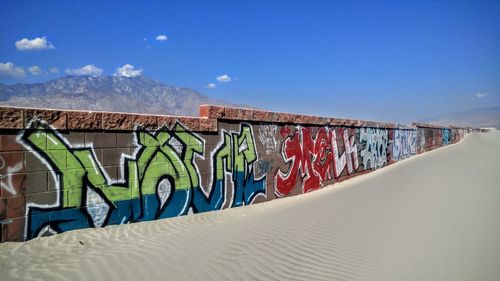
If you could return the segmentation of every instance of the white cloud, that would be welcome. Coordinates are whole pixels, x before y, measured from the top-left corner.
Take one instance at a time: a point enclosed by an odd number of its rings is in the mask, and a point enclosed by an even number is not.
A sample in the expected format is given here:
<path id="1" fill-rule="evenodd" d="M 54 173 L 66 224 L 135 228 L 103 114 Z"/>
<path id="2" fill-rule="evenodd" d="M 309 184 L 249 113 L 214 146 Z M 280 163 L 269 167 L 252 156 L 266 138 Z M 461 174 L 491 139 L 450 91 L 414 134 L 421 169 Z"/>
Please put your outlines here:
<path id="1" fill-rule="evenodd" d="M 43 74 L 43 70 L 38 66 L 32 66 L 27 69 L 32 73 L 30 74 L 37 76 Z"/>
<path id="2" fill-rule="evenodd" d="M 31 40 L 24 38 L 20 40 L 15 42 L 15 45 L 18 50 L 23 51 L 44 50 L 51 49 L 55 49 L 55 47 L 52 43 L 48 41 L 46 37 L 38 37 Z"/>
<path id="3" fill-rule="evenodd" d="M 211 89 L 216 88 L 216 84 L 212 83 L 210 83 L 206 85 L 205 88 Z"/>
<path id="4" fill-rule="evenodd" d="M 474 95 L 478 98 L 483 98 L 489 95 L 487 94 L 489 93 L 477 93 Z"/>
<path id="5" fill-rule="evenodd" d="M 229 75 L 225 74 L 221 75 L 216 77 L 217 81 L 222 82 L 229 82 L 231 81 L 231 77 Z"/>
<path id="6" fill-rule="evenodd" d="M 65 72 L 66 74 L 73 75 L 83 75 L 98 76 L 102 74 L 103 71 L 104 70 L 99 68 L 94 65 L 86 65 L 86 66 L 76 69 L 66 69 Z"/>
<path id="7" fill-rule="evenodd" d="M 10 77 L 17 78 L 21 78 L 25 76 L 25 70 L 21 67 L 16 66 L 11 62 L 7 62 L 5 63 L 0 63 L 0 76 Z"/>
<path id="8" fill-rule="evenodd" d="M 59 69 L 55 67 L 53 67 L 49 69 L 49 72 L 53 74 L 60 72 L 59 71 Z"/>
<path id="9" fill-rule="evenodd" d="M 168 40 L 168 37 L 166 35 L 162 34 L 160 36 L 159 34 L 156 38 L 157 41 L 164 41 Z"/>
<path id="10" fill-rule="evenodd" d="M 117 68 L 115 75 L 114 73 L 115 76 L 134 77 L 142 75 L 142 73 L 143 69 L 134 69 L 136 68 L 132 65 L 130 64 L 126 64 L 121 67 Z"/>

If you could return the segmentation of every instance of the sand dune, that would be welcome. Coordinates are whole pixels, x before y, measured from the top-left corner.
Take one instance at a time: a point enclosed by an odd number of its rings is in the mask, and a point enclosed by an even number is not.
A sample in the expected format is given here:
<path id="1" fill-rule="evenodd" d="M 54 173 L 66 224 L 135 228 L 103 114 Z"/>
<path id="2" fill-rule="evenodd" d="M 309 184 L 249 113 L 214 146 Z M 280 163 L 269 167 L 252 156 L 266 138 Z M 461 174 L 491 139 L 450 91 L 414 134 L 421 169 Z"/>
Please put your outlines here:
<path id="1" fill-rule="evenodd" d="M 150 222 L 68 232 L 53 237 L 39 238 L 23 243 L 6 243 L 0 245 L 0 280 L 500 280 L 500 240 L 500 132 L 468 135 L 461 143 L 411 158 L 361 177 L 356 178 L 307 194 L 244 207 Z"/>

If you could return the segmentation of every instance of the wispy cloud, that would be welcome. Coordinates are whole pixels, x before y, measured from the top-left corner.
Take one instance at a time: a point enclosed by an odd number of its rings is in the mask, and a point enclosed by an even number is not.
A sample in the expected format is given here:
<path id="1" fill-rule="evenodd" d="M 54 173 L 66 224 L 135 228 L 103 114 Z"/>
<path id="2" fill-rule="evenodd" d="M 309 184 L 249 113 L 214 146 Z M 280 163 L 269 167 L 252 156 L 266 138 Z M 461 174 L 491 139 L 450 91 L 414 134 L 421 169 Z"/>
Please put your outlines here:
<path id="1" fill-rule="evenodd" d="M 15 42 L 15 47 L 16 45 L 17 50 L 24 51 L 33 51 L 44 50 L 55 49 L 55 47 L 52 43 L 47 40 L 47 37 L 43 36 L 45 37 L 38 37 L 31 40 L 24 38 L 20 40 Z"/>
<path id="2" fill-rule="evenodd" d="M 126 64 L 121 67 L 117 68 L 115 75 L 114 73 L 115 76 L 134 77 L 142 75 L 142 73 L 143 69 L 135 69 L 134 65 L 128 64 Z"/>
<path id="3" fill-rule="evenodd" d="M 22 67 L 16 66 L 11 62 L 8 62 L 4 63 L 0 63 L 0 76 L 16 78 L 21 78 L 25 76 L 25 71 Z"/>
<path id="4" fill-rule="evenodd" d="M 483 98 L 489 95 L 487 94 L 489 93 L 483 92 L 485 93 L 477 93 L 474 95 L 478 98 Z"/>
<path id="5" fill-rule="evenodd" d="M 99 68 L 94 65 L 86 65 L 86 66 L 76 69 L 66 69 L 65 72 L 66 74 L 73 75 L 85 75 L 98 76 L 102 74 L 103 70 L 104 69 Z"/>
<path id="6" fill-rule="evenodd" d="M 53 67 L 49 69 L 49 72 L 53 74 L 59 73 L 59 69 L 55 67 Z"/>
<path id="7" fill-rule="evenodd" d="M 210 83 L 206 85 L 205 88 L 211 89 L 216 88 L 216 84 L 214 83 Z"/>
<path id="8" fill-rule="evenodd" d="M 168 37 L 166 35 L 162 34 L 161 34 L 157 36 L 156 39 L 158 41 L 164 41 L 168 40 Z"/>
<path id="9" fill-rule="evenodd" d="M 36 76 L 41 75 L 43 74 L 43 70 L 38 66 L 32 66 L 27 69 L 29 70 L 31 74 Z"/>
<path id="10" fill-rule="evenodd" d="M 229 82 L 231 81 L 231 77 L 229 75 L 225 74 L 218 76 L 216 78 L 217 81 L 222 82 Z"/>

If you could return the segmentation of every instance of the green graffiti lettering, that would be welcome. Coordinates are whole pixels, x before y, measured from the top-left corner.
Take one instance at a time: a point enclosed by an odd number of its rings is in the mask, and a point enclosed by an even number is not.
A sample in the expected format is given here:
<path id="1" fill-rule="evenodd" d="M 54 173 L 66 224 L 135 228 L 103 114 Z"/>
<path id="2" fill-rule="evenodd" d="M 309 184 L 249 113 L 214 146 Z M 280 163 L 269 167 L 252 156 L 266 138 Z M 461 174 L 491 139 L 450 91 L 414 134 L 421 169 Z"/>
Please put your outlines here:
<path id="1" fill-rule="evenodd" d="M 184 153 L 183 162 L 188 171 L 190 182 L 191 180 L 191 186 L 195 187 L 199 187 L 200 185 L 199 181 L 199 177 L 195 167 L 193 163 L 194 156 L 195 154 L 202 155 L 204 154 L 204 146 L 202 141 L 191 133 L 187 132 L 185 128 L 178 123 L 174 128 L 174 134 L 180 139 L 182 143 L 186 144 Z"/>
<path id="2" fill-rule="evenodd" d="M 65 208 L 82 206 L 82 195 L 86 188 L 84 179 L 94 188 L 102 191 L 106 198 L 111 202 L 122 200 L 128 200 L 134 196 L 138 197 L 139 193 L 137 189 L 137 184 L 133 184 L 130 188 L 108 184 L 102 170 L 90 149 L 80 149 L 76 150 L 68 147 L 60 136 L 51 131 L 42 131 L 40 127 L 39 129 L 28 133 L 27 139 L 36 148 L 49 159 L 53 166 L 53 169 L 60 173 L 62 181 L 60 184 L 62 205 Z M 134 166 L 136 162 L 130 162 L 129 166 Z M 44 141 L 45 137 L 48 145 L 46 147 Z M 133 181 L 129 177 L 129 183 Z M 129 175 L 135 177 L 133 173 Z"/>
<path id="3" fill-rule="evenodd" d="M 205 145 L 203 140 L 178 123 L 169 131 L 162 129 L 153 134 L 146 131 L 136 131 L 135 135 L 138 146 L 133 156 L 122 156 L 124 177 L 123 182 L 114 181 L 109 178 L 97 159 L 92 148 L 86 147 L 72 147 L 67 140 L 45 123 L 37 122 L 34 129 L 23 131 L 20 140 L 25 146 L 33 149 L 40 159 L 49 165 L 58 180 L 59 197 L 60 203 L 55 207 L 30 207 L 28 211 L 27 236 L 31 238 L 37 235 L 42 228 L 48 225 L 62 231 L 79 228 L 146 220 L 185 214 L 190 206 L 196 212 L 215 210 L 222 208 L 225 196 L 225 173 L 231 173 L 234 190 L 233 206 L 250 204 L 255 196 L 265 192 L 265 176 L 258 180 L 254 180 L 252 165 L 258 159 L 251 125 L 242 124 L 239 132 L 223 133 L 222 141 L 212 156 L 212 167 L 214 171 L 211 189 L 208 195 L 203 192 L 200 182 L 200 173 L 195 163 L 195 156 L 204 156 Z M 45 218 L 49 217 L 39 215 L 47 212 L 52 215 L 49 223 Z"/>
<path id="4" fill-rule="evenodd" d="M 233 134 L 233 140 L 234 162 L 234 171 L 240 172 L 244 172 L 246 168 L 246 165 L 254 163 L 257 157 L 256 152 L 255 146 L 252 135 L 251 130 L 249 125 L 243 124 L 241 130 L 240 134 Z"/>
<path id="5" fill-rule="evenodd" d="M 216 180 L 224 180 L 225 171 L 232 171 L 231 136 L 227 133 L 223 131 L 223 138 L 224 140 L 214 155 L 215 159 L 215 163 L 214 168 L 216 172 Z M 225 160 L 225 165 L 223 164 Z"/>

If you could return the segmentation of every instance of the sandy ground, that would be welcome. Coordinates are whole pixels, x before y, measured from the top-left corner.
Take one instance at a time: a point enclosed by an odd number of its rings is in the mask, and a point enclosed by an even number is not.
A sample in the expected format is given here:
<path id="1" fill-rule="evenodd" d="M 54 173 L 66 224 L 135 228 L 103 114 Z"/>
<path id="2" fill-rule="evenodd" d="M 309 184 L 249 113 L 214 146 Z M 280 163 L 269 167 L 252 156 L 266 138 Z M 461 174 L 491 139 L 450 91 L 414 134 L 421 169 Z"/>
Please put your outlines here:
<path id="1" fill-rule="evenodd" d="M 7 243 L 0 245 L 0 280 L 302 280 L 500 280 L 500 132 L 469 135 L 460 143 L 409 159 L 366 175 L 308 194 L 251 206 L 159 221 L 76 231 L 22 243 Z"/>

